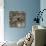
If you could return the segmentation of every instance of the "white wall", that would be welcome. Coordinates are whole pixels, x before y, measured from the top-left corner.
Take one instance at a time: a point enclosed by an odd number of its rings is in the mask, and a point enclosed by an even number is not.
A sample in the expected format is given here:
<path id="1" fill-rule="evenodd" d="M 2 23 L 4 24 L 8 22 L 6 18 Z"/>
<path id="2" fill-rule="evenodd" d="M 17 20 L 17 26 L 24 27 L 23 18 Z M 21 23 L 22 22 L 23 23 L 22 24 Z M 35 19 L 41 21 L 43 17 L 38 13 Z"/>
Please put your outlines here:
<path id="1" fill-rule="evenodd" d="M 4 8 L 4 4 L 3 0 L 0 0 L 0 42 L 3 42 L 4 40 L 4 9 L 3 6 Z"/>
<path id="2" fill-rule="evenodd" d="M 46 27 L 46 11 L 44 11 L 42 16 L 43 18 L 43 23 L 41 20 L 40 23 L 41 25 Z M 44 9 L 46 9 L 46 0 L 40 0 L 40 7 L 41 11 Z"/>
<path id="3" fill-rule="evenodd" d="M 40 2 L 41 6 L 40 4 L 41 9 L 45 9 L 44 8 L 46 9 L 46 0 L 40 0 Z"/>

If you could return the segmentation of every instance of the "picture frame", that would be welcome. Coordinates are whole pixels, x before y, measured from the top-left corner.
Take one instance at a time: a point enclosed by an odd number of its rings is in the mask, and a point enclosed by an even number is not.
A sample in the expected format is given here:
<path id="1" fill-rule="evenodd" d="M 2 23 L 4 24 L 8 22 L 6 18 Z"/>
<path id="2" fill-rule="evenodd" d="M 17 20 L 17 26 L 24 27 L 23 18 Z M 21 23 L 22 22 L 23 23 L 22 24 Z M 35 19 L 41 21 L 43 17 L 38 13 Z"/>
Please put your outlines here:
<path id="1" fill-rule="evenodd" d="M 9 14 L 9 21 L 10 27 L 25 27 L 26 15 L 24 11 L 10 11 Z"/>

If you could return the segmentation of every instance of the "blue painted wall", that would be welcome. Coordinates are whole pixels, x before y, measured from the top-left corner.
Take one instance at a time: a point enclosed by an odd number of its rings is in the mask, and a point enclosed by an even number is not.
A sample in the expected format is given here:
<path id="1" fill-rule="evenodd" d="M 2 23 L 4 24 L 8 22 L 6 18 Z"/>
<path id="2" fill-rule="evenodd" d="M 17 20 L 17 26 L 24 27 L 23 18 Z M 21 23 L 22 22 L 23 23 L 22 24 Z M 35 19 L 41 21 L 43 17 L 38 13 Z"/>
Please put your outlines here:
<path id="1" fill-rule="evenodd" d="M 36 18 L 36 16 L 35 12 L 39 10 L 40 8 L 40 0 L 4 0 L 4 31 L 5 35 L 4 33 L 5 37 L 5 40 L 12 41 L 17 41 L 21 38 L 25 36 L 30 30 L 31 32 L 32 24 L 32 20 L 35 16 Z M 13 11 L 11 10 L 16 11 L 25 11 L 26 13 L 26 24 L 25 28 L 10 28 L 9 25 L 9 11 Z"/>

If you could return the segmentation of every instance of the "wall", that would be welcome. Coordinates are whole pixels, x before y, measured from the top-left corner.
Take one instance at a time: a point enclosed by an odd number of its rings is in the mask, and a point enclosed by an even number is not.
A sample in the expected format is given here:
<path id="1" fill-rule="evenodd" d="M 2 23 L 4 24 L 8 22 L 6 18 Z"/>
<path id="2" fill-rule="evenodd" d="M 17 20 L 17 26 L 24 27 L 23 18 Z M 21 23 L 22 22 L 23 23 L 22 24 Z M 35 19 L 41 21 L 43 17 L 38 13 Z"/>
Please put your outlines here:
<path id="1" fill-rule="evenodd" d="M 45 21 L 46 17 L 46 11 L 44 11 L 42 16 L 43 18 L 43 23 L 41 20 L 40 25 L 41 25 L 46 27 L 46 19 Z M 44 9 L 46 9 L 46 0 L 41 0 L 40 3 L 40 7 L 41 11 Z"/>
<path id="2" fill-rule="evenodd" d="M 35 16 L 36 18 L 36 16 L 35 12 L 39 11 L 40 7 L 40 0 L 4 0 L 4 31 L 5 35 L 4 33 L 5 36 L 5 40 L 10 41 L 17 41 L 21 38 L 25 36 L 30 30 L 31 32 L 32 26 L 32 20 Z M 25 11 L 26 13 L 26 24 L 25 28 L 10 28 L 9 25 L 9 11 L 13 11 L 11 10 L 16 11 Z"/>
<path id="3" fill-rule="evenodd" d="M 3 0 L 0 0 L 0 42 L 3 42 L 4 41 L 4 8 L 3 8 L 4 5 L 3 5 L 4 3 Z M 1 43 L 0 43 L 1 44 Z M 1 46 L 1 45 L 0 46 Z"/>

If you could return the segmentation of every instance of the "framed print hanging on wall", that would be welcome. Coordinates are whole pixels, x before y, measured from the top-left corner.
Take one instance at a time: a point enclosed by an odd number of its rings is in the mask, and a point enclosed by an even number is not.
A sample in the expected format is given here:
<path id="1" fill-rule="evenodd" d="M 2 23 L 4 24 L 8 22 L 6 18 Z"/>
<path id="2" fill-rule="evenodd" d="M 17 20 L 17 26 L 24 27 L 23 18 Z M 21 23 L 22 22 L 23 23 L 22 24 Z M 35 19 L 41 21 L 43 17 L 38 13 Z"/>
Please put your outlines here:
<path id="1" fill-rule="evenodd" d="M 10 11 L 9 16 L 9 21 L 10 27 L 25 27 L 25 12 L 23 11 Z"/>

